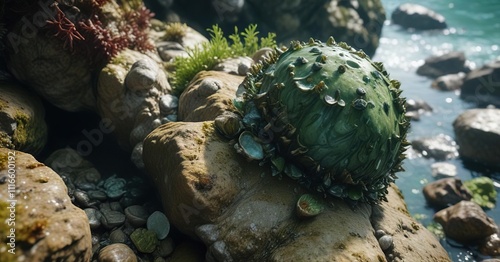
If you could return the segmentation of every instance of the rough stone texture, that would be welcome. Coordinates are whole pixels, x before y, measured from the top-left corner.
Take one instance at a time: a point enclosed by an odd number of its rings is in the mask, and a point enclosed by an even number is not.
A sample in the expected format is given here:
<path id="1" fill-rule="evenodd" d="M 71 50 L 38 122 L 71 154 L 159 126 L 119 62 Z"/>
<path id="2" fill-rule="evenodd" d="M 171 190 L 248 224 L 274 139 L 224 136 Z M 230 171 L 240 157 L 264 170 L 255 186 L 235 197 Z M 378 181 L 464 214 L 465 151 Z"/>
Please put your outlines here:
<path id="1" fill-rule="evenodd" d="M 482 240 L 495 233 L 497 233 L 498 228 L 493 219 L 487 216 L 487 215 L 478 204 L 470 201 L 461 201 L 461 202 L 435 213 L 434 220 L 441 224 L 447 237 L 449 237 L 457 241 L 468 244 L 474 242 Z"/>
<path id="2" fill-rule="evenodd" d="M 60 176 L 43 164 L 36 161 L 31 155 L 16 151 L 0 148 L 0 188 L 0 204 L 1 208 L 0 216 L 4 222 L 10 215 L 8 207 L 11 199 L 17 200 L 15 207 L 15 219 L 16 253 L 13 257 L 4 247 L 0 248 L 0 257 L 7 259 L 1 261 L 28 261 L 32 262 L 41 261 L 89 261 L 91 257 L 91 234 L 88 220 L 85 212 L 72 204 L 68 196 L 66 187 Z M 13 155 L 9 152 L 15 152 L 15 189 L 12 198 L 8 189 L 9 177 L 8 157 Z M 12 228 L 6 223 L 2 223 L 0 227 L 0 235 L 7 236 Z"/>
<path id="3" fill-rule="evenodd" d="M 207 247 L 207 261 L 319 261 L 385 261 L 389 254 L 404 261 L 450 261 L 447 254 L 435 238 L 409 215 L 401 195 L 395 186 L 389 188 L 388 202 L 374 207 L 363 203 L 353 207 L 338 199 L 325 200 L 326 206 L 324 212 L 308 220 L 300 220 L 294 212 L 296 201 L 306 191 L 289 178 L 272 177 L 269 166 L 260 166 L 255 162 L 248 162 L 241 155 L 237 154 L 231 144 L 219 137 L 215 132 L 212 121 L 204 122 L 184 122 L 168 123 L 157 128 L 145 139 L 143 156 L 146 168 L 161 197 L 165 211 L 171 223 L 182 232 L 192 237 L 201 239 Z M 384 253 L 381 249 L 375 236 L 376 229 L 383 229 L 394 237 L 394 248 Z"/>
<path id="4" fill-rule="evenodd" d="M 405 28 L 412 28 L 420 30 L 445 29 L 447 26 L 444 16 L 438 13 L 423 6 L 417 4 L 405 3 L 397 7 L 393 12 L 391 16 L 392 22 L 396 24 L 400 25 Z"/>
<path id="5" fill-rule="evenodd" d="M 47 141 L 47 126 L 45 122 L 45 111 L 39 98 L 29 92 L 22 86 L 17 83 L 0 82 L 0 147 L 4 147 L 14 149 L 32 154 L 36 154 L 42 150 Z"/>
<path id="6" fill-rule="evenodd" d="M 453 125 L 457 143 L 459 147 L 460 156 L 465 159 L 474 160 L 482 164 L 496 167 L 500 167 L 500 109 L 472 109 L 466 111 L 458 116 L 453 123 Z"/>
<path id="7" fill-rule="evenodd" d="M 236 91 L 245 77 L 232 75 L 224 72 L 214 71 L 202 71 L 195 76 L 186 89 L 181 95 L 179 99 L 178 117 L 179 121 L 189 121 L 194 122 L 212 120 L 219 115 L 226 111 L 234 111 L 236 110 L 233 105 L 233 101 Z"/>
<path id="8" fill-rule="evenodd" d="M 500 59 L 487 64 L 480 68 L 472 71 L 467 74 L 462 85 L 461 90 L 460 97 L 465 100 L 474 102 L 482 106 L 493 105 L 500 108 Z"/>
<path id="9" fill-rule="evenodd" d="M 173 9 L 186 21 L 198 31 L 203 32 L 214 24 L 218 24 L 228 33 L 232 33 L 236 24 L 241 30 L 250 24 L 258 21 L 259 30 L 263 36 L 270 32 L 277 32 L 277 41 L 281 43 L 287 43 L 291 40 L 298 40 L 307 41 L 310 37 L 326 41 L 331 34 L 338 41 L 344 41 L 358 49 L 363 49 L 368 55 L 372 56 L 378 46 L 382 27 L 386 17 L 381 1 L 375 0 L 342 1 L 334 0 L 296 0 L 292 1 L 272 0 L 246 0 L 241 9 L 236 8 L 233 4 L 244 1 L 213 0 L 213 1 L 195 0 L 174 1 Z M 228 14 L 233 14 L 231 19 L 226 18 Z M 234 16 L 236 9 L 240 14 Z"/>
<path id="10" fill-rule="evenodd" d="M 481 242 L 479 246 L 479 250 L 482 254 L 490 256 L 500 256 L 500 238 L 498 234 L 498 233 L 489 236 L 482 242 Z"/>
<path id="11" fill-rule="evenodd" d="M 18 41 L 15 45 L 8 47 L 13 51 L 7 52 L 6 58 L 9 69 L 17 79 L 31 87 L 43 97 L 56 106 L 65 110 L 72 111 L 91 110 L 95 109 L 95 99 L 92 88 L 91 70 L 89 59 L 72 53 L 63 48 L 63 42 L 57 38 L 38 30 L 35 36 L 26 41 Z M 24 27 L 24 21 L 21 20 L 12 32 L 19 35 L 24 35 L 22 30 L 26 30 Z"/>
<path id="12" fill-rule="evenodd" d="M 436 208 L 442 209 L 453 205 L 463 200 L 471 200 L 472 196 L 468 190 L 464 187 L 461 180 L 456 178 L 443 178 L 425 185 L 423 189 L 423 193 L 426 200 L 430 205 Z"/>
<path id="13" fill-rule="evenodd" d="M 422 138 L 411 141 L 411 144 L 413 148 L 421 153 L 423 157 L 429 158 L 433 158 L 439 161 L 456 158 L 458 156 L 458 152 L 456 142 L 450 137 L 446 135 L 440 134 L 440 135 L 433 137 Z"/>
<path id="14" fill-rule="evenodd" d="M 465 64 L 466 60 L 464 52 L 453 51 L 446 54 L 437 56 L 433 56 L 426 58 L 424 64 L 417 69 L 416 73 L 420 75 L 425 76 L 432 78 L 436 78 L 442 76 L 450 74 L 456 74 L 462 72 L 468 73 L 470 70 Z"/>
<path id="15" fill-rule="evenodd" d="M 464 79 L 466 75 L 465 73 L 461 72 L 460 73 L 454 74 L 449 74 L 441 76 L 437 78 L 432 82 L 431 87 L 438 90 L 445 91 L 451 91 L 460 89 L 463 84 Z"/>
<path id="16" fill-rule="evenodd" d="M 117 139 L 118 144 L 126 150 L 130 151 L 139 143 L 140 143 L 149 132 L 161 124 L 162 115 L 159 105 L 162 96 L 170 93 L 171 89 L 167 79 L 166 75 L 159 64 L 159 59 L 133 50 L 126 49 L 120 53 L 103 69 L 99 75 L 97 91 L 97 105 L 98 111 L 103 119 L 101 122 L 105 127 L 103 132 L 113 132 Z"/>
<path id="17" fill-rule="evenodd" d="M 410 119 L 415 121 L 419 121 L 422 114 L 429 113 L 433 111 L 433 108 L 426 102 L 422 100 L 420 100 L 408 99 L 405 104 L 406 111 L 405 115 L 410 118 Z"/>

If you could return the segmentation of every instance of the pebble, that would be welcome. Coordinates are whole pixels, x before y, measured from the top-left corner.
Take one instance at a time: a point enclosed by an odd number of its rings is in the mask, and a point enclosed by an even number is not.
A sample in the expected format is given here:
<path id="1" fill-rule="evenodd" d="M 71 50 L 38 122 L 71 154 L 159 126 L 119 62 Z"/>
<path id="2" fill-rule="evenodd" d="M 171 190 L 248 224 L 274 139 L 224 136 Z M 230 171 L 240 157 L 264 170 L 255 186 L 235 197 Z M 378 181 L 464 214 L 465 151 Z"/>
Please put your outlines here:
<path id="1" fill-rule="evenodd" d="M 76 183 L 76 187 L 79 189 L 86 191 L 93 190 L 96 188 L 95 184 L 88 182 L 78 182 L 80 183 Z"/>
<path id="2" fill-rule="evenodd" d="M 378 241 L 380 246 L 382 250 L 386 251 L 387 250 L 391 247 L 393 243 L 393 239 L 392 236 L 388 235 L 385 235 L 378 239 Z"/>
<path id="3" fill-rule="evenodd" d="M 165 257 L 169 255 L 173 252 L 174 248 L 174 243 L 172 238 L 168 237 L 160 241 L 158 247 L 154 252 L 153 254 L 159 257 Z"/>
<path id="4" fill-rule="evenodd" d="M 100 201 L 105 201 L 107 200 L 107 196 L 105 192 L 98 190 L 92 190 L 87 192 L 88 196 L 92 199 Z"/>
<path id="5" fill-rule="evenodd" d="M 88 194 L 84 191 L 78 190 L 78 189 L 74 191 L 74 196 L 76 201 L 79 206 L 86 208 L 91 207 L 98 204 L 98 202 L 97 201 L 93 201 L 89 198 Z"/>
<path id="6" fill-rule="evenodd" d="M 385 235 L 386 235 L 385 231 L 380 229 L 378 230 L 376 230 L 375 235 L 376 238 L 378 239 Z"/>
<path id="7" fill-rule="evenodd" d="M 144 228 L 137 228 L 130 236 L 130 238 L 133 243 L 140 252 L 145 253 L 151 253 L 155 250 L 157 245 L 158 245 L 158 240 L 155 232 Z"/>
<path id="8" fill-rule="evenodd" d="M 87 208 L 83 210 L 86 214 L 88 218 L 90 227 L 92 229 L 98 229 L 101 225 L 101 219 L 102 215 L 100 211 L 94 208 Z"/>
<path id="9" fill-rule="evenodd" d="M 121 205 L 119 202 L 110 202 L 109 205 L 110 209 L 114 211 L 117 211 L 121 213 L 124 213 Z"/>
<path id="10" fill-rule="evenodd" d="M 135 254 L 131 248 L 124 244 L 120 243 L 115 243 L 107 246 L 101 249 L 99 253 L 98 261 L 101 262 L 118 262 L 116 261 L 125 262 L 137 262 L 137 258 Z"/>
<path id="11" fill-rule="evenodd" d="M 161 114 L 164 115 L 168 115 L 176 112 L 176 111 L 178 107 L 178 97 L 168 94 L 166 94 L 161 97 L 159 105 Z"/>
<path id="12" fill-rule="evenodd" d="M 118 199 L 126 193 L 125 188 L 126 184 L 126 180 L 122 178 L 118 178 L 114 175 L 105 180 L 103 186 L 107 195 L 110 199 Z"/>
<path id="13" fill-rule="evenodd" d="M 111 210 L 105 209 L 101 209 L 102 215 L 101 222 L 106 228 L 110 229 L 121 225 L 125 222 L 125 215 L 118 211 Z"/>
<path id="14" fill-rule="evenodd" d="M 131 225 L 136 227 L 140 227 L 146 224 L 149 215 L 145 208 L 139 205 L 134 205 L 126 208 L 125 209 L 125 215 L 127 220 Z"/>
<path id="15" fill-rule="evenodd" d="M 158 64 L 151 59 L 142 59 L 135 62 L 132 66 L 125 79 L 125 84 L 127 88 L 133 91 L 138 91 L 147 90 L 151 89 L 157 80 L 158 71 L 160 70 Z"/>
<path id="16" fill-rule="evenodd" d="M 124 243 L 127 241 L 128 237 L 121 229 L 116 229 L 112 231 L 109 236 L 109 239 L 111 243 Z"/>
<path id="17" fill-rule="evenodd" d="M 168 219 L 165 215 L 165 214 L 159 211 L 155 211 L 148 217 L 147 222 L 147 228 L 152 231 L 155 232 L 158 239 L 161 240 L 166 238 L 170 230 L 170 224 Z"/>

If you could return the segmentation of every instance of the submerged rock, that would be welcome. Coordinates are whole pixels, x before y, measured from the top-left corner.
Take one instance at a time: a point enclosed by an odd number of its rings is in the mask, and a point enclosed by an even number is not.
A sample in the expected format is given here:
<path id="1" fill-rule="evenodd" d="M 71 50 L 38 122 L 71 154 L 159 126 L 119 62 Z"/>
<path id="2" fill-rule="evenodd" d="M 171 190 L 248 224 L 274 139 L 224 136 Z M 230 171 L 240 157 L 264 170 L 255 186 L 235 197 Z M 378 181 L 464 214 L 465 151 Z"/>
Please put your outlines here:
<path id="1" fill-rule="evenodd" d="M 206 260 L 211 261 L 303 261 L 313 258 L 319 261 L 349 261 L 361 258 L 367 261 L 383 261 L 391 254 L 405 261 L 449 261 L 448 255 L 433 236 L 409 215 L 400 193 L 393 185 L 388 188 L 387 202 L 372 206 L 362 203 L 353 207 L 338 199 L 324 199 L 327 203 L 323 212 L 310 219 L 300 220 L 295 216 L 296 202 L 306 191 L 290 179 L 273 177 L 269 166 L 260 166 L 248 162 L 224 139 L 218 135 L 211 122 L 184 122 L 168 123 L 153 131 L 144 142 L 144 160 L 147 171 L 161 196 L 164 209 L 171 223 L 182 232 L 196 239 L 202 240 L 207 247 Z M 378 229 L 382 229 L 393 237 L 393 248 L 387 253 L 383 252 L 374 233 Z"/>
<path id="2" fill-rule="evenodd" d="M 459 72 L 459 73 L 440 76 L 433 81 L 431 85 L 432 88 L 443 91 L 451 91 L 460 89 L 463 84 L 466 74 L 462 72 Z"/>
<path id="3" fill-rule="evenodd" d="M 500 60 L 496 60 L 470 72 L 467 74 L 461 87 L 460 97 L 464 100 L 474 102 L 481 106 L 493 105 L 500 108 L 500 85 L 498 84 L 500 81 Z"/>
<path id="4" fill-rule="evenodd" d="M 0 148 L 0 183 L 5 190 L 0 190 L 0 217 L 5 223 L 0 224 L 0 234 L 9 241 L 15 244 L 14 254 L 9 253 L 8 244 L 0 249 L 0 257 L 8 259 L 13 258 L 9 261 L 79 261 L 83 262 L 90 261 L 92 253 L 92 246 L 90 228 L 86 213 L 72 204 L 63 181 L 54 171 L 34 159 L 31 155 L 12 150 Z M 8 238 L 11 233 L 14 238 Z M 12 186 L 12 190 L 6 190 Z"/>
<path id="5" fill-rule="evenodd" d="M 423 187 L 423 192 L 424 196 L 429 205 L 439 209 L 445 208 L 453 205 L 463 200 L 469 200 L 473 197 L 471 194 L 463 184 L 461 180 L 456 178 L 445 178 L 429 183 Z"/>
<path id="6" fill-rule="evenodd" d="M 472 160 L 484 165 L 496 167 L 500 167 L 500 109 L 472 109 L 466 111 L 461 114 L 454 120 L 453 125 L 457 143 L 459 147 L 460 156 L 465 159 Z"/>
<path id="7" fill-rule="evenodd" d="M 471 70 L 465 65 L 466 60 L 464 52 L 453 51 L 446 54 L 437 56 L 433 56 L 426 58 L 424 64 L 417 69 L 416 73 L 419 75 L 426 76 L 431 78 L 435 78 L 446 75 L 453 74 L 457 74 L 461 72 L 467 73 Z"/>
<path id="8" fill-rule="evenodd" d="M 443 29 L 447 28 L 447 25 L 444 16 L 438 13 L 423 6 L 417 4 L 405 3 L 397 7 L 393 12 L 391 16 L 392 22 L 396 24 L 400 25 L 405 28 L 411 28 L 421 30 Z"/>
<path id="9" fill-rule="evenodd" d="M 30 153 L 35 155 L 41 151 L 47 142 L 47 126 L 45 122 L 45 111 L 39 98 L 27 91 L 24 87 L 19 84 L 15 83 L 0 82 L 0 147 L 10 148 L 25 152 Z"/>
<path id="10" fill-rule="evenodd" d="M 456 142 L 449 136 L 441 134 L 434 137 L 429 137 L 417 139 L 412 141 L 411 144 L 413 148 L 421 153 L 421 155 L 427 158 L 433 158 L 440 161 L 450 159 L 456 158 L 458 155 L 458 151 Z"/>

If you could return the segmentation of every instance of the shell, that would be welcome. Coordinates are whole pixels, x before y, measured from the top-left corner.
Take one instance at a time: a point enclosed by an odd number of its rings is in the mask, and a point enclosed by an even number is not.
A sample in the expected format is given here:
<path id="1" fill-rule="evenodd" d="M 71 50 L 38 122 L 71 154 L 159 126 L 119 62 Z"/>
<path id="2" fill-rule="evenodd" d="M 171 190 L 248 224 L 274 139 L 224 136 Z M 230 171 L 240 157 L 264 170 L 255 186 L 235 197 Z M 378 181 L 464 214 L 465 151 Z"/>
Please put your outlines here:
<path id="1" fill-rule="evenodd" d="M 111 244 L 101 249 L 99 253 L 98 260 L 100 262 L 118 262 L 116 261 L 125 262 L 137 262 L 137 258 L 135 254 L 131 248 L 124 244 L 120 243 L 114 243 L 116 244 Z"/>
<path id="2" fill-rule="evenodd" d="M 388 235 L 385 235 L 380 238 L 379 239 L 378 241 L 381 248 L 381 249 L 385 251 L 392 247 L 393 243 L 393 239 L 392 236 Z"/>
<path id="3" fill-rule="evenodd" d="M 322 213 L 325 207 L 318 198 L 313 195 L 309 194 L 305 194 L 301 196 L 297 202 L 296 207 L 296 213 L 299 218 L 308 218 L 316 216 L 321 213 Z"/>
<path id="4" fill-rule="evenodd" d="M 264 151 L 262 145 L 257 142 L 254 135 L 251 132 L 247 131 L 243 131 L 239 137 L 239 143 L 240 149 L 239 151 L 245 155 L 248 159 L 255 160 L 259 160 L 263 159 L 264 155 Z"/>

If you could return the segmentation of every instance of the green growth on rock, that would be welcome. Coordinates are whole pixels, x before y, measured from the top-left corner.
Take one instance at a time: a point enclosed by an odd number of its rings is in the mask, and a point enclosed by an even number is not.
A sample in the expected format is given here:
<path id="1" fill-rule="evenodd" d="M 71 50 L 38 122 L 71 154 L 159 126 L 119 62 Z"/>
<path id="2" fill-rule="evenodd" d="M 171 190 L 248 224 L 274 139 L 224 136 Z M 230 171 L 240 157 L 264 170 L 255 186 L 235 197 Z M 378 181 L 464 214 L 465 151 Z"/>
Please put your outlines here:
<path id="1" fill-rule="evenodd" d="M 482 176 L 484 177 L 479 177 L 463 182 L 463 183 L 467 190 L 471 193 L 472 197 L 471 201 L 472 201 L 484 208 L 493 209 L 495 206 L 497 194 L 495 187 L 493 183 L 492 179 Z"/>
<path id="2" fill-rule="evenodd" d="M 177 57 L 174 63 L 175 71 L 173 78 L 174 89 L 177 93 L 181 93 L 194 76 L 199 72 L 205 70 L 209 70 L 223 60 L 228 58 L 242 56 L 251 55 L 259 49 L 263 47 L 276 47 L 275 33 L 270 33 L 265 37 L 258 38 L 257 25 L 251 25 L 241 32 L 235 27 L 235 31 L 232 35 L 228 36 L 232 43 L 229 42 L 222 30 L 218 25 L 214 25 L 212 28 L 207 30 L 210 34 L 210 41 L 204 43 L 199 47 L 187 50 L 189 56 L 185 57 Z"/>
<path id="3" fill-rule="evenodd" d="M 364 52 L 355 50 L 343 42 L 337 43 L 331 37 L 326 44 L 311 39 L 308 43 L 293 42 L 286 51 L 278 50 L 262 64 L 254 65 L 244 82 L 245 93 L 234 101 L 243 116 L 243 123 L 247 130 L 253 133 L 257 142 L 261 143 L 266 153 L 262 161 L 268 161 L 272 164 L 274 174 L 286 174 L 306 187 L 330 196 L 339 197 L 353 203 L 360 202 L 376 203 L 385 199 L 388 185 L 396 179 L 395 173 L 402 170 L 401 163 L 405 157 L 406 135 L 410 124 L 405 116 L 404 99 L 401 95 L 400 82 L 391 79 L 381 63 L 372 62 Z M 240 145 L 244 150 L 246 145 Z"/>

